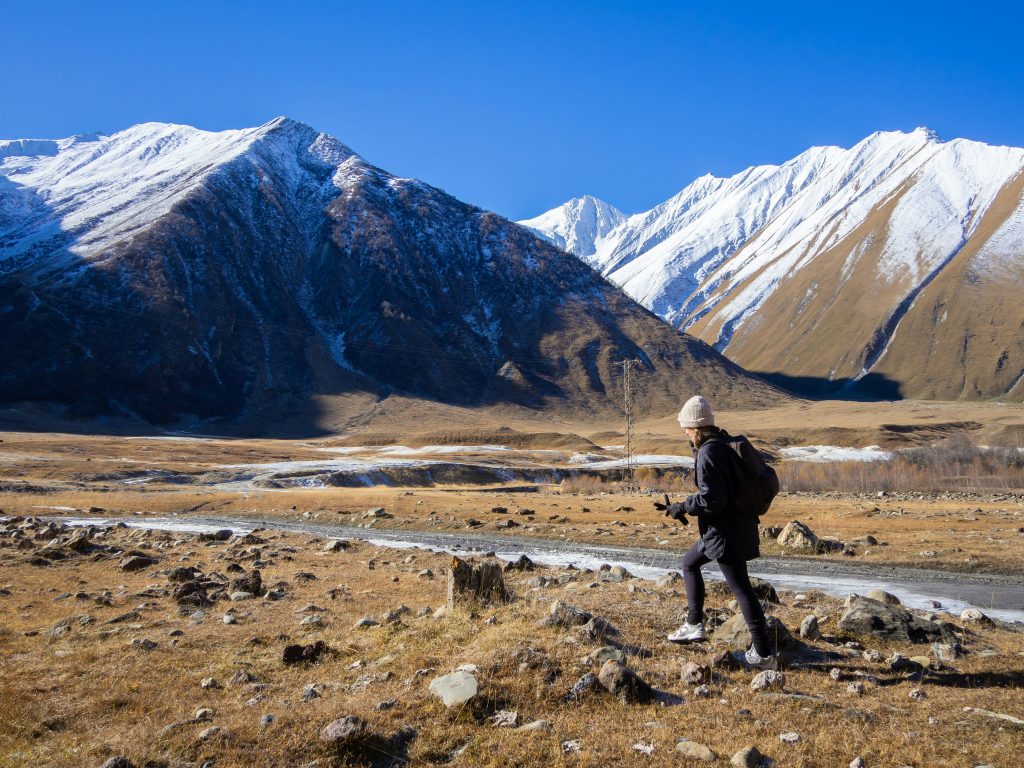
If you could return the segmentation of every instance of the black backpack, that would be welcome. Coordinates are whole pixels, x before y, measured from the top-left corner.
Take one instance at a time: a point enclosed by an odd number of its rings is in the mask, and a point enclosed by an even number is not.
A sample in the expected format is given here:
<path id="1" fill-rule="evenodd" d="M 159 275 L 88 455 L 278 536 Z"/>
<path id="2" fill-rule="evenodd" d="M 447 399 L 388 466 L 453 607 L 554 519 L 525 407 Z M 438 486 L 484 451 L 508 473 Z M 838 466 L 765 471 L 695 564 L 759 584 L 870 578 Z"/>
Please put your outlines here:
<path id="1" fill-rule="evenodd" d="M 709 438 L 708 442 L 717 441 L 725 443 L 739 460 L 733 462 L 738 471 L 738 486 L 735 490 L 737 505 L 739 509 L 753 517 L 760 517 L 766 513 L 780 489 L 779 479 L 774 469 L 766 463 L 760 452 L 742 435 L 733 436 L 723 431 L 721 435 Z"/>

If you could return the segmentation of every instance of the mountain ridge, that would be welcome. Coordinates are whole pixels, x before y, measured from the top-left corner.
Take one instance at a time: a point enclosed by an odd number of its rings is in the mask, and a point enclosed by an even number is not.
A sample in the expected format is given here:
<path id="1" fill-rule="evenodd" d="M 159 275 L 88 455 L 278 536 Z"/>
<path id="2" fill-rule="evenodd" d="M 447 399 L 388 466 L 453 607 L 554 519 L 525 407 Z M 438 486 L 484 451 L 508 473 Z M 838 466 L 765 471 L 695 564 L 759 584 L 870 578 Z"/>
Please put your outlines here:
<path id="1" fill-rule="evenodd" d="M 907 314 L 923 312 L 928 301 L 936 301 L 934 282 L 979 231 L 978 225 L 1024 171 L 1024 149 L 994 146 L 962 139 L 941 142 L 932 130 L 921 127 L 911 132 L 875 132 L 851 148 L 813 147 L 780 165 L 754 166 L 726 179 L 703 175 L 651 210 L 630 215 L 611 232 L 580 249 L 581 258 L 668 322 L 698 336 L 749 369 L 816 381 L 822 390 L 834 389 L 877 373 L 895 383 L 903 396 L 950 398 L 1020 397 L 1019 376 L 1024 374 L 1024 351 L 1017 340 L 1024 317 L 1017 311 L 954 329 L 916 324 L 919 344 L 931 347 L 927 354 L 908 354 L 905 363 L 892 360 L 893 343 Z M 1011 286 L 990 279 L 987 293 L 999 306 L 1010 299 L 1007 290 L 1022 286 L 1024 228 L 1006 229 L 990 221 L 993 236 L 999 232 L 1003 260 L 1013 264 Z M 948 285 L 940 302 L 947 304 L 965 291 Z M 1005 361 L 997 371 L 985 370 L 989 353 Z M 964 357 L 955 350 L 957 337 L 974 347 Z M 830 320 L 832 304 L 843 307 L 842 322 Z M 1011 207 L 1004 217 L 1020 216 L 1020 199 Z M 842 300 L 846 286 L 860 301 Z"/>
<path id="2" fill-rule="evenodd" d="M 367 163 L 343 143 L 296 120 L 276 119 L 256 128 L 216 132 L 150 122 L 85 142 L 63 141 L 54 155 L 7 155 L 0 163 L 0 315 L 11 332 L 0 339 L 0 352 L 11 364 L 0 376 L 0 401 L 51 400 L 94 414 L 123 408 L 157 424 L 200 419 L 251 419 L 310 408 L 313 397 L 359 392 L 380 400 L 395 392 L 465 406 L 507 403 L 545 411 L 613 414 L 621 405 L 621 378 L 614 363 L 629 356 L 642 360 L 637 386 L 643 409 L 671 409 L 690 391 L 706 390 L 725 403 L 767 404 L 783 395 L 696 340 L 670 328 L 577 260 L 497 215 L 471 206 L 419 180 L 396 177 Z"/>

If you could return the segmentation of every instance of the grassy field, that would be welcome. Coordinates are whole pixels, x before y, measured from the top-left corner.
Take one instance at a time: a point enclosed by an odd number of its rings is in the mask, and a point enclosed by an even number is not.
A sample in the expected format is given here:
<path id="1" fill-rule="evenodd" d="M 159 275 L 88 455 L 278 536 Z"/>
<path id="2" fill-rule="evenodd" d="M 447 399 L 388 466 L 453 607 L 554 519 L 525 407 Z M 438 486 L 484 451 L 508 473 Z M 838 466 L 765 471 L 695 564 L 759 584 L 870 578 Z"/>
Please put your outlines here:
<path id="1" fill-rule="evenodd" d="M 787 593 L 771 611 L 792 629 L 809 613 L 819 614 L 825 639 L 810 645 L 838 655 L 834 660 L 788 668 L 786 691 L 820 698 L 777 698 L 750 691 L 751 671 L 715 669 L 704 698 L 679 679 L 682 662 L 709 662 L 717 647 L 675 647 L 661 638 L 678 623 L 685 601 L 677 588 L 638 581 L 606 582 L 591 574 L 551 569 L 507 574 L 517 600 L 502 607 L 461 608 L 436 618 L 434 610 L 444 605 L 446 556 L 353 544 L 347 551 L 324 553 L 324 542 L 306 535 L 261 532 L 261 542 L 201 543 L 191 535 L 116 530 L 96 543 L 154 554 L 160 562 L 140 572 L 121 571 L 116 554 L 73 555 L 46 568 L 27 564 L 30 554 L 0 548 L 3 622 L 0 642 L 0 765 L 97 766 L 111 756 L 126 755 L 139 765 L 283 766 L 388 763 L 374 748 L 339 755 L 317 738 L 321 727 L 348 714 L 360 715 L 383 738 L 408 725 L 417 731 L 406 752 L 411 765 L 688 765 L 674 750 L 683 737 L 707 745 L 726 763 L 734 752 L 751 745 L 784 766 L 845 765 L 859 755 L 871 766 L 1010 765 L 1024 732 L 1017 726 L 964 711 L 969 706 L 1022 716 L 1021 634 L 992 627 L 960 627 L 966 655 L 914 680 L 843 646 L 853 640 L 882 653 L 929 654 L 929 646 L 897 646 L 837 632 L 841 603 L 814 592 L 798 607 Z M 562 699 L 571 685 L 594 665 L 585 658 L 605 640 L 589 640 L 573 629 L 537 626 L 556 598 L 594 613 L 618 628 L 629 666 L 665 695 L 666 704 L 625 704 L 607 693 L 593 693 L 572 704 Z M 169 569 L 184 565 L 229 576 L 230 563 L 248 568 L 258 556 L 265 585 L 284 590 L 283 600 L 218 601 L 199 618 L 170 599 Z M 448 710 L 427 690 L 430 680 L 463 664 L 475 664 L 481 692 L 466 706 Z M 331 650 L 314 666 L 287 666 L 281 662 L 284 645 L 324 640 Z M 551 723 L 551 734 L 494 727 L 489 719 L 499 710 L 515 710 L 520 724 L 543 718 Z M 531 589 L 527 581 L 539 574 L 567 580 L 564 586 Z M 166 730 L 169 724 L 190 720 L 201 707 L 213 710 L 207 719 Z M 707 607 L 727 611 L 728 597 L 714 592 Z M 411 609 L 386 624 L 384 614 L 403 605 Z M 353 624 L 366 615 L 381 625 L 359 630 Z M 866 682 L 862 695 L 847 690 L 851 679 Z M 322 627 L 299 624 L 311 614 L 323 617 Z M 796 744 L 780 742 L 781 733 L 800 733 Z M 152 651 L 132 646 L 135 640 L 152 640 Z M 247 682 L 230 682 L 239 671 L 248 673 Z M 842 670 L 841 682 L 829 677 L 831 667 Z M 579 752 L 563 750 L 568 741 L 577 741 Z M 237 615 L 236 624 L 222 622 L 227 612 Z M 214 678 L 217 687 L 202 688 L 204 678 Z M 199 738 L 212 725 L 222 730 Z"/>

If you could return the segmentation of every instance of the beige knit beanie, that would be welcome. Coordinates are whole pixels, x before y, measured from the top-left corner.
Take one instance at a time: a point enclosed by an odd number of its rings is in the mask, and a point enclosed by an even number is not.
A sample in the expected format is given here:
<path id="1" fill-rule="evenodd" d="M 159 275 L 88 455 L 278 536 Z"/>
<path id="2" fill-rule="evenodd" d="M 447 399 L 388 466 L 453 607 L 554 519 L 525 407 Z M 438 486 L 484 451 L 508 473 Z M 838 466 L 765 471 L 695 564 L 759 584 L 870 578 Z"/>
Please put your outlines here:
<path id="1" fill-rule="evenodd" d="M 704 398 L 698 395 L 691 398 L 684 404 L 678 416 L 679 425 L 684 428 L 694 428 L 714 426 L 714 415 L 710 403 Z"/>

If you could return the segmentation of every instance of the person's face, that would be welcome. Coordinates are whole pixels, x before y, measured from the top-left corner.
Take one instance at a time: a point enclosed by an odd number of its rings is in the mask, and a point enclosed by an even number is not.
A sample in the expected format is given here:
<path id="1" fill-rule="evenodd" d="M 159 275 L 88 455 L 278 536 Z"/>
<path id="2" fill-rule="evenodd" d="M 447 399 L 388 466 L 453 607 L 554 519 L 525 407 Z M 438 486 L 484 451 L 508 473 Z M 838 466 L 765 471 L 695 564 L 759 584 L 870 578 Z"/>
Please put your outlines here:
<path id="1" fill-rule="evenodd" d="M 685 428 L 685 432 L 691 442 L 695 442 L 697 435 L 697 431 L 692 428 Z"/>

